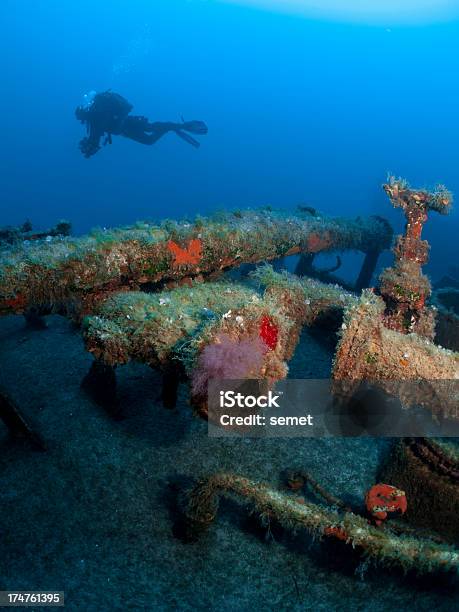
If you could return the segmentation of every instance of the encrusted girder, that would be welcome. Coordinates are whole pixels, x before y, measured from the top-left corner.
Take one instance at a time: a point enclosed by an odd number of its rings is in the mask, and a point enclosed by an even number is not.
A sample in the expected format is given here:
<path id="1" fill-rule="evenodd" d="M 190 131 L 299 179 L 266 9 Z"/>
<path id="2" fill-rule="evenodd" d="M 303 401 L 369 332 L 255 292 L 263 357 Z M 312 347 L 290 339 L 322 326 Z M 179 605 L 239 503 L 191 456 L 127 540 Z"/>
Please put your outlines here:
<path id="1" fill-rule="evenodd" d="M 84 320 L 83 331 L 87 349 L 102 363 L 112 367 L 136 360 L 155 368 L 166 369 L 173 363 L 179 365 L 191 382 L 192 400 L 202 414 L 206 414 L 207 382 L 212 378 L 240 379 L 245 378 L 265 379 L 270 384 L 285 377 L 288 371 L 287 362 L 293 355 L 303 325 L 311 325 L 323 314 L 331 313 L 357 301 L 356 297 L 339 287 L 327 285 L 311 279 L 298 279 L 287 273 L 276 273 L 271 266 L 263 266 L 253 274 L 254 281 L 258 281 L 259 287 L 221 281 L 195 284 L 157 293 L 126 292 L 114 294 L 102 305 L 97 314 Z"/>
<path id="2" fill-rule="evenodd" d="M 22 245 L 2 253 L 0 259 L 0 314 L 20 313 L 33 306 L 69 315 L 76 319 L 93 312 L 109 293 L 122 290 L 135 290 L 145 286 L 183 281 L 190 278 L 208 278 L 224 270 L 246 263 L 256 263 L 294 254 L 352 249 L 379 252 L 390 245 L 392 233 L 387 223 L 376 217 L 351 220 L 274 211 L 264 209 L 222 214 L 207 218 L 197 218 L 194 223 L 169 221 L 159 225 L 144 223 L 131 227 L 108 230 L 98 230 L 87 236 L 44 241 L 31 245 Z"/>

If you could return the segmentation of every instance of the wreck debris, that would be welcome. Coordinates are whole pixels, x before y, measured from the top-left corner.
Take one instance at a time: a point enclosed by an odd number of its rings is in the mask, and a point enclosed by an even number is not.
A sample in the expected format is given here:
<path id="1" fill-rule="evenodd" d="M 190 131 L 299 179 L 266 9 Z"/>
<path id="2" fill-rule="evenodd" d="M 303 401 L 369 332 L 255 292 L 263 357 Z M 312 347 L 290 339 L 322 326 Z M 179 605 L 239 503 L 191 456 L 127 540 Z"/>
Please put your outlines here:
<path id="1" fill-rule="evenodd" d="M 451 312 L 459 316 L 459 289 L 452 287 L 442 287 L 434 291 L 433 295 L 435 302 L 438 306 L 446 311 Z"/>
<path id="2" fill-rule="evenodd" d="M 388 460 L 383 468 L 381 476 L 403 489 L 410 500 L 405 517 L 408 522 L 417 527 L 433 530 L 455 544 L 459 543 L 459 456 L 456 448 L 447 439 L 431 438 L 407 438 L 399 441 L 394 448 Z"/>
<path id="3" fill-rule="evenodd" d="M 272 489 L 265 485 L 241 476 L 225 473 L 218 473 L 200 481 L 189 495 L 184 512 L 188 539 L 193 541 L 208 529 L 216 517 L 218 511 L 219 497 L 223 495 L 239 496 L 251 503 L 256 511 L 265 522 L 276 520 L 285 528 L 292 531 L 303 529 L 316 536 L 327 536 L 342 540 L 353 547 L 360 550 L 383 565 L 397 567 L 405 571 L 412 569 L 420 573 L 447 571 L 457 572 L 459 568 L 459 553 L 453 548 L 439 544 L 427 539 L 420 539 L 410 536 L 399 537 L 390 531 L 371 526 L 364 518 L 352 513 L 341 513 L 331 509 L 307 502 L 299 503 L 294 497 Z"/>
<path id="4" fill-rule="evenodd" d="M 297 470 L 290 470 L 286 472 L 285 477 L 287 485 L 291 491 L 297 491 L 303 488 L 307 483 L 311 486 L 313 490 L 325 500 L 329 506 L 336 507 L 346 511 L 347 512 L 352 512 L 351 508 L 348 506 L 341 500 L 337 498 L 324 489 L 324 487 L 317 482 L 309 473 L 304 470 L 299 469 Z"/>
<path id="5" fill-rule="evenodd" d="M 383 249 L 380 245 L 369 243 L 367 249 L 363 251 L 365 256 L 358 276 L 354 284 L 348 282 L 340 278 L 334 274 L 341 266 L 342 262 L 339 254 L 336 259 L 336 264 L 327 269 L 320 269 L 314 266 L 315 252 L 301 253 L 295 269 L 296 276 L 307 276 L 318 280 L 325 283 L 339 284 L 347 290 L 359 293 L 363 289 L 371 286 L 372 279 L 376 268 L 379 257 Z M 392 233 L 392 229 L 387 220 L 379 216 L 373 217 L 386 227 L 387 236 Z M 300 211 L 304 210 L 298 206 Z M 315 210 L 312 214 L 316 215 Z"/>
<path id="6" fill-rule="evenodd" d="M 27 326 L 28 327 L 33 330 L 42 330 L 47 328 L 47 324 L 42 314 L 41 313 L 39 308 L 34 307 L 30 307 L 24 312 L 24 316 Z"/>
<path id="7" fill-rule="evenodd" d="M 126 228 L 96 231 L 86 236 L 19 246 L 2 254 L 0 258 L 0 314 L 21 313 L 30 306 L 41 307 L 78 317 L 95 311 L 95 306 L 113 292 L 121 290 L 136 290 L 142 286 L 209 276 L 244 263 L 255 263 L 297 253 L 356 249 L 365 252 L 370 248 L 380 250 L 388 247 L 391 240 L 391 232 L 387 225 L 376 218 L 349 220 L 335 218 L 306 216 L 261 210 L 217 215 L 208 219 L 198 218 L 193 224 L 168 221 L 159 226 L 145 223 Z"/>
<path id="8" fill-rule="evenodd" d="M 67 221 L 61 221 L 54 227 L 50 229 L 42 231 L 33 230 L 31 221 L 26 221 L 19 227 L 7 226 L 0 229 L 0 250 L 4 249 L 5 253 L 8 253 L 12 246 L 22 244 L 23 248 L 27 248 L 31 241 L 35 241 L 44 240 L 48 242 L 57 237 L 62 238 L 71 235 L 71 224 Z M 12 307 L 12 311 L 24 312 L 26 323 L 29 328 L 37 330 L 46 328 L 47 326 L 42 314 L 47 314 L 46 308 L 41 313 L 42 308 L 32 305 L 28 308 L 24 310 L 22 306 L 26 303 L 20 295 L 17 300 L 7 301 Z"/>
<path id="9" fill-rule="evenodd" d="M 103 365 L 114 367 L 133 359 L 163 370 L 169 388 L 163 390 L 163 397 L 169 405 L 173 404 L 174 387 L 185 373 L 192 380 L 193 401 L 205 412 L 207 381 L 217 371 L 224 377 L 237 372 L 237 378 L 258 377 L 273 382 L 285 376 L 287 371 L 286 361 L 292 355 L 298 339 L 301 323 L 288 318 L 282 308 L 269 295 L 265 298 L 249 287 L 230 283 L 218 282 L 214 283 L 196 283 L 192 288 L 182 287 L 154 294 L 128 292 L 115 294 L 104 303 L 98 315 L 86 318 L 82 326 L 87 348 Z"/>
<path id="10" fill-rule="evenodd" d="M 29 441 L 36 450 L 45 451 L 46 447 L 39 434 L 34 431 L 22 414 L 19 408 L 14 401 L 5 390 L 0 389 L 0 418 L 13 436 L 26 439 Z"/>
<path id="11" fill-rule="evenodd" d="M 430 283 L 420 270 L 427 257 L 428 243 L 420 239 L 423 224 L 430 209 L 446 214 L 451 203 L 451 195 L 442 186 L 432 193 L 410 189 L 405 181 L 391 178 L 384 188 L 394 205 L 403 209 L 407 218 L 406 234 L 398 238 L 395 249 L 395 265 L 382 272 L 380 296 L 369 290 L 363 290 L 358 304 L 353 304 L 345 311 L 340 340 L 336 352 L 332 378 L 339 381 L 340 392 L 352 394 L 363 379 L 374 382 L 391 395 L 399 397 L 405 406 L 424 405 L 439 417 L 459 419 L 458 404 L 459 354 L 433 344 L 435 312 L 425 304 L 430 292 Z"/>
<path id="12" fill-rule="evenodd" d="M 270 295 L 272 299 L 282 306 L 286 315 L 303 325 L 311 326 L 322 320 L 332 320 L 340 316 L 344 308 L 349 307 L 358 303 L 358 299 L 354 294 L 347 291 L 337 284 L 333 285 L 324 283 L 314 279 L 306 277 L 299 278 L 295 275 L 284 271 L 276 273 L 271 265 L 263 265 L 249 275 L 265 289 L 265 294 Z"/>
<path id="13" fill-rule="evenodd" d="M 172 409 L 176 407 L 180 381 L 183 375 L 179 364 L 172 362 L 164 365 L 162 369 L 163 378 L 162 383 L 161 397 L 162 403 L 165 408 Z"/>
<path id="14" fill-rule="evenodd" d="M 81 388 L 87 392 L 92 397 L 96 403 L 104 408 L 114 417 L 118 417 L 120 413 L 120 407 L 117 400 L 116 390 L 117 384 L 115 372 L 113 367 L 95 359 L 92 363 L 89 371 L 84 378 L 81 384 Z"/>
<path id="15" fill-rule="evenodd" d="M 394 207 L 401 207 L 406 217 L 405 236 L 398 236 L 394 249 L 395 259 L 394 266 L 383 271 L 380 278 L 380 292 L 386 303 L 385 326 L 404 334 L 414 332 L 430 339 L 434 338 L 434 316 L 432 311 L 426 308 L 426 302 L 431 292 L 430 282 L 426 276 L 422 274 L 422 266 L 427 262 L 429 247 L 428 242 L 421 239 L 422 229 L 430 211 L 436 211 L 442 214 L 447 214 L 451 206 L 452 196 L 442 185 L 433 192 L 411 189 L 406 181 L 390 176 L 387 184 L 383 186 Z"/>
<path id="16" fill-rule="evenodd" d="M 69 236 L 71 232 L 71 224 L 67 221 L 61 221 L 54 227 L 47 230 L 39 231 L 34 230 L 31 222 L 27 220 L 20 226 L 12 226 L 0 227 L 0 248 L 17 244 L 24 241 L 34 241 L 42 239 L 46 239 L 59 236 Z"/>
<path id="17" fill-rule="evenodd" d="M 286 362 L 294 353 L 303 324 L 311 325 L 321 316 L 355 302 L 356 298 L 340 288 L 323 284 L 311 279 L 298 279 L 287 273 L 276 274 L 271 266 L 265 265 L 252 274 L 252 279 L 265 288 L 263 293 L 253 286 L 220 281 L 212 283 L 195 283 L 191 287 L 181 287 L 156 293 L 128 292 L 115 293 L 103 304 L 96 315 L 86 318 L 83 322 L 83 333 L 87 348 L 102 365 L 112 367 L 136 360 L 164 371 L 163 401 L 172 408 L 179 380 L 188 378 L 191 382 L 192 402 L 202 415 L 206 415 L 207 383 L 211 378 L 234 379 L 258 378 L 267 380 L 270 385 L 286 376 L 288 370 Z"/>
<path id="18" fill-rule="evenodd" d="M 0 246 L 11 245 L 25 239 L 21 237 L 26 234 L 32 230 L 32 225 L 30 221 L 26 220 L 22 225 L 18 226 L 8 226 L 0 227 Z"/>
<path id="19" fill-rule="evenodd" d="M 365 290 L 357 303 L 345 310 L 340 339 L 337 347 L 332 376 L 339 382 L 337 386 L 344 395 L 352 395 L 363 380 L 374 382 L 389 394 L 400 398 L 406 407 L 419 405 L 428 408 L 438 417 L 458 419 L 459 354 L 440 347 L 429 340 L 414 333 L 405 335 L 384 326 L 386 305 L 382 298 L 376 295 L 370 290 Z"/>
<path id="20" fill-rule="evenodd" d="M 459 352 L 459 282 L 458 287 L 454 286 L 445 285 L 435 289 L 432 294 L 431 302 L 437 308 L 435 332 L 435 342 L 446 348 Z M 448 279 L 451 283 L 453 279 Z"/>
<path id="21" fill-rule="evenodd" d="M 445 312 L 439 307 L 436 318 L 435 339 L 436 343 L 455 352 L 459 352 L 459 316 L 450 311 Z"/>
<path id="22" fill-rule="evenodd" d="M 309 253 L 305 254 L 301 254 L 295 269 L 295 275 L 301 277 L 307 276 L 308 277 L 313 278 L 325 283 L 337 283 L 348 290 L 353 291 L 354 287 L 349 283 L 339 278 L 332 273 L 336 272 L 342 265 L 342 261 L 339 255 L 336 256 L 336 263 L 331 267 L 324 269 L 317 268 L 314 264 L 315 254 L 313 253 Z"/>
<path id="23" fill-rule="evenodd" d="M 375 525 L 381 525 L 387 518 L 389 513 L 397 513 L 404 514 L 407 508 L 407 499 L 404 491 L 402 491 L 391 485 L 380 483 L 372 486 L 365 496 L 365 506 Z M 355 512 L 347 505 L 343 501 L 331 494 L 321 485 L 306 471 L 301 469 L 287 471 L 285 477 L 287 485 L 289 489 L 296 492 L 304 488 L 308 483 L 314 491 L 327 502 L 330 507 L 335 507 L 350 513 Z M 342 529 L 338 529 L 338 532 L 334 535 L 343 535 Z M 400 526 L 396 526 L 398 531 L 403 531 Z M 325 533 L 330 534 L 330 529 Z M 302 504 L 304 500 L 300 498 Z"/>

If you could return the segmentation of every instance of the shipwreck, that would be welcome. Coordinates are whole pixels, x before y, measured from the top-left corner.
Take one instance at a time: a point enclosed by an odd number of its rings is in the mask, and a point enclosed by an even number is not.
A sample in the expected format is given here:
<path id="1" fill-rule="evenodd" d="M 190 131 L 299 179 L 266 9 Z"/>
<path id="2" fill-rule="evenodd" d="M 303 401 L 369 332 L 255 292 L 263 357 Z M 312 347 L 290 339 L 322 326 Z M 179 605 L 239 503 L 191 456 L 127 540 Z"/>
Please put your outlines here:
<path id="1" fill-rule="evenodd" d="M 67 237 L 67 225 L 46 236 L 32 234 L 29 225 L 8 233 L 0 253 L 0 315 L 36 313 L 35 319 L 51 312 L 67 316 L 80 326 L 85 346 L 95 359 L 83 383 L 102 404 L 116 405 L 116 368 L 133 360 L 163 372 L 163 404 L 173 409 L 180 381 L 189 384 L 191 404 L 198 415 L 208 417 L 207 396 L 209 381 L 216 379 L 261 379 L 271 388 L 288 374 L 288 364 L 298 344 L 303 326 L 320 325 L 338 336 L 332 376 L 340 395 L 352 397 L 362 381 L 373 380 L 387 393 L 399 398 L 406 409 L 421 405 L 437 419 L 459 420 L 459 353 L 438 343 L 436 302 L 454 299 L 438 291 L 432 300 L 430 281 L 422 272 L 430 246 L 420 235 L 430 212 L 447 214 L 453 199 L 442 185 L 432 191 L 411 188 L 405 181 L 391 177 L 383 187 L 392 204 L 406 216 L 405 234 L 395 239 L 393 266 L 383 271 L 375 287 L 371 287 L 379 254 L 392 245 L 392 229 L 381 217 L 347 219 L 326 217 L 307 207 L 293 213 L 264 209 L 220 214 L 185 222 L 140 223 L 128 228 L 97 230 L 83 237 Z M 387 565 L 422 571 L 458 570 L 458 552 L 449 544 L 458 542 L 459 467 L 456 453 L 440 441 L 401 439 L 382 474 L 391 482 L 390 493 L 405 501 L 400 507 L 413 528 L 429 528 L 437 534 L 421 539 L 413 531 L 406 535 L 383 529 L 371 519 L 383 513 L 374 504 L 371 517 L 361 517 L 351 511 L 298 502 L 285 494 L 237 474 L 216 474 L 205 477 L 190 494 L 184 515 L 192 532 L 204 531 L 215 517 L 220 494 L 237 495 L 249 500 L 262 516 L 276 519 L 287 529 L 303 528 L 322 537 L 331 537 L 347 543 Z M 329 270 L 318 270 L 313 264 L 316 253 L 341 253 L 350 250 L 360 251 L 365 258 L 355 283 L 343 282 L 335 273 L 341 262 Z M 0 403 L 4 424 L 33 438 L 34 434 L 13 401 L 5 395 Z M 295 275 L 268 264 L 293 255 L 301 255 Z M 440 337 L 455 338 L 457 319 L 441 317 Z M 227 272 L 248 263 L 255 268 L 248 276 L 231 277 Z M 428 508 L 436 507 L 441 521 L 427 520 Z M 423 481 L 422 495 L 415 483 Z"/>

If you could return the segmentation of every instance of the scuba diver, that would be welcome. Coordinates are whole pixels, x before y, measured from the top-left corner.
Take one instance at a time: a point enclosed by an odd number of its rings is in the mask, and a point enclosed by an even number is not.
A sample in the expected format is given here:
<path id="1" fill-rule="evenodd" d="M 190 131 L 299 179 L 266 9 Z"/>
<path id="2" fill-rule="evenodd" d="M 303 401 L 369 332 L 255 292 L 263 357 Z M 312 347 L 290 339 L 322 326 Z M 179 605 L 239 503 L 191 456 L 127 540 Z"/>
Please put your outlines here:
<path id="1" fill-rule="evenodd" d="M 145 116 L 132 116 L 128 113 L 134 108 L 124 97 L 109 90 L 101 93 L 90 92 L 84 96 L 84 104 L 77 107 L 75 111 L 76 118 L 86 125 L 88 135 L 80 141 L 79 147 L 84 157 L 89 158 L 101 150 L 100 141 L 104 136 L 103 145 L 112 144 L 112 135 L 120 135 L 143 144 L 152 145 L 168 132 L 174 132 L 181 138 L 196 148 L 200 146 L 199 142 L 192 137 L 190 133 L 194 134 L 205 135 L 208 130 L 206 124 L 201 121 L 191 121 L 179 123 L 165 122 L 150 122 Z"/>

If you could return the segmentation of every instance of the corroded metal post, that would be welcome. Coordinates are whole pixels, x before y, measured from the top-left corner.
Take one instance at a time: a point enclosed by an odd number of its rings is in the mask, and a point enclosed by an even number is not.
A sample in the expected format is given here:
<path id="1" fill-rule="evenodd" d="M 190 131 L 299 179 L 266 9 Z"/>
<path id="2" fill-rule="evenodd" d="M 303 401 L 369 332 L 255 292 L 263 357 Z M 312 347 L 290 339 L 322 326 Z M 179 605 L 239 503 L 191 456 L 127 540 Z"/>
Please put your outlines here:
<path id="1" fill-rule="evenodd" d="M 390 176 L 389 182 L 383 186 L 394 207 L 402 208 L 406 218 L 405 235 L 398 237 L 394 250 L 395 260 L 393 267 L 385 269 L 380 278 L 380 292 L 386 302 L 385 327 L 407 334 L 414 331 L 419 334 L 432 339 L 434 335 L 434 319 L 433 312 L 426 309 L 426 301 L 432 291 L 429 280 L 422 272 L 422 267 L 428 260 L 429 243 L 421 239 L 422 229 L 430 211 L 435 211 L 446 215 L 451 207 L 452 196 L 442 185 L 433 192 L 411 189 L 405 181 Z"/>

